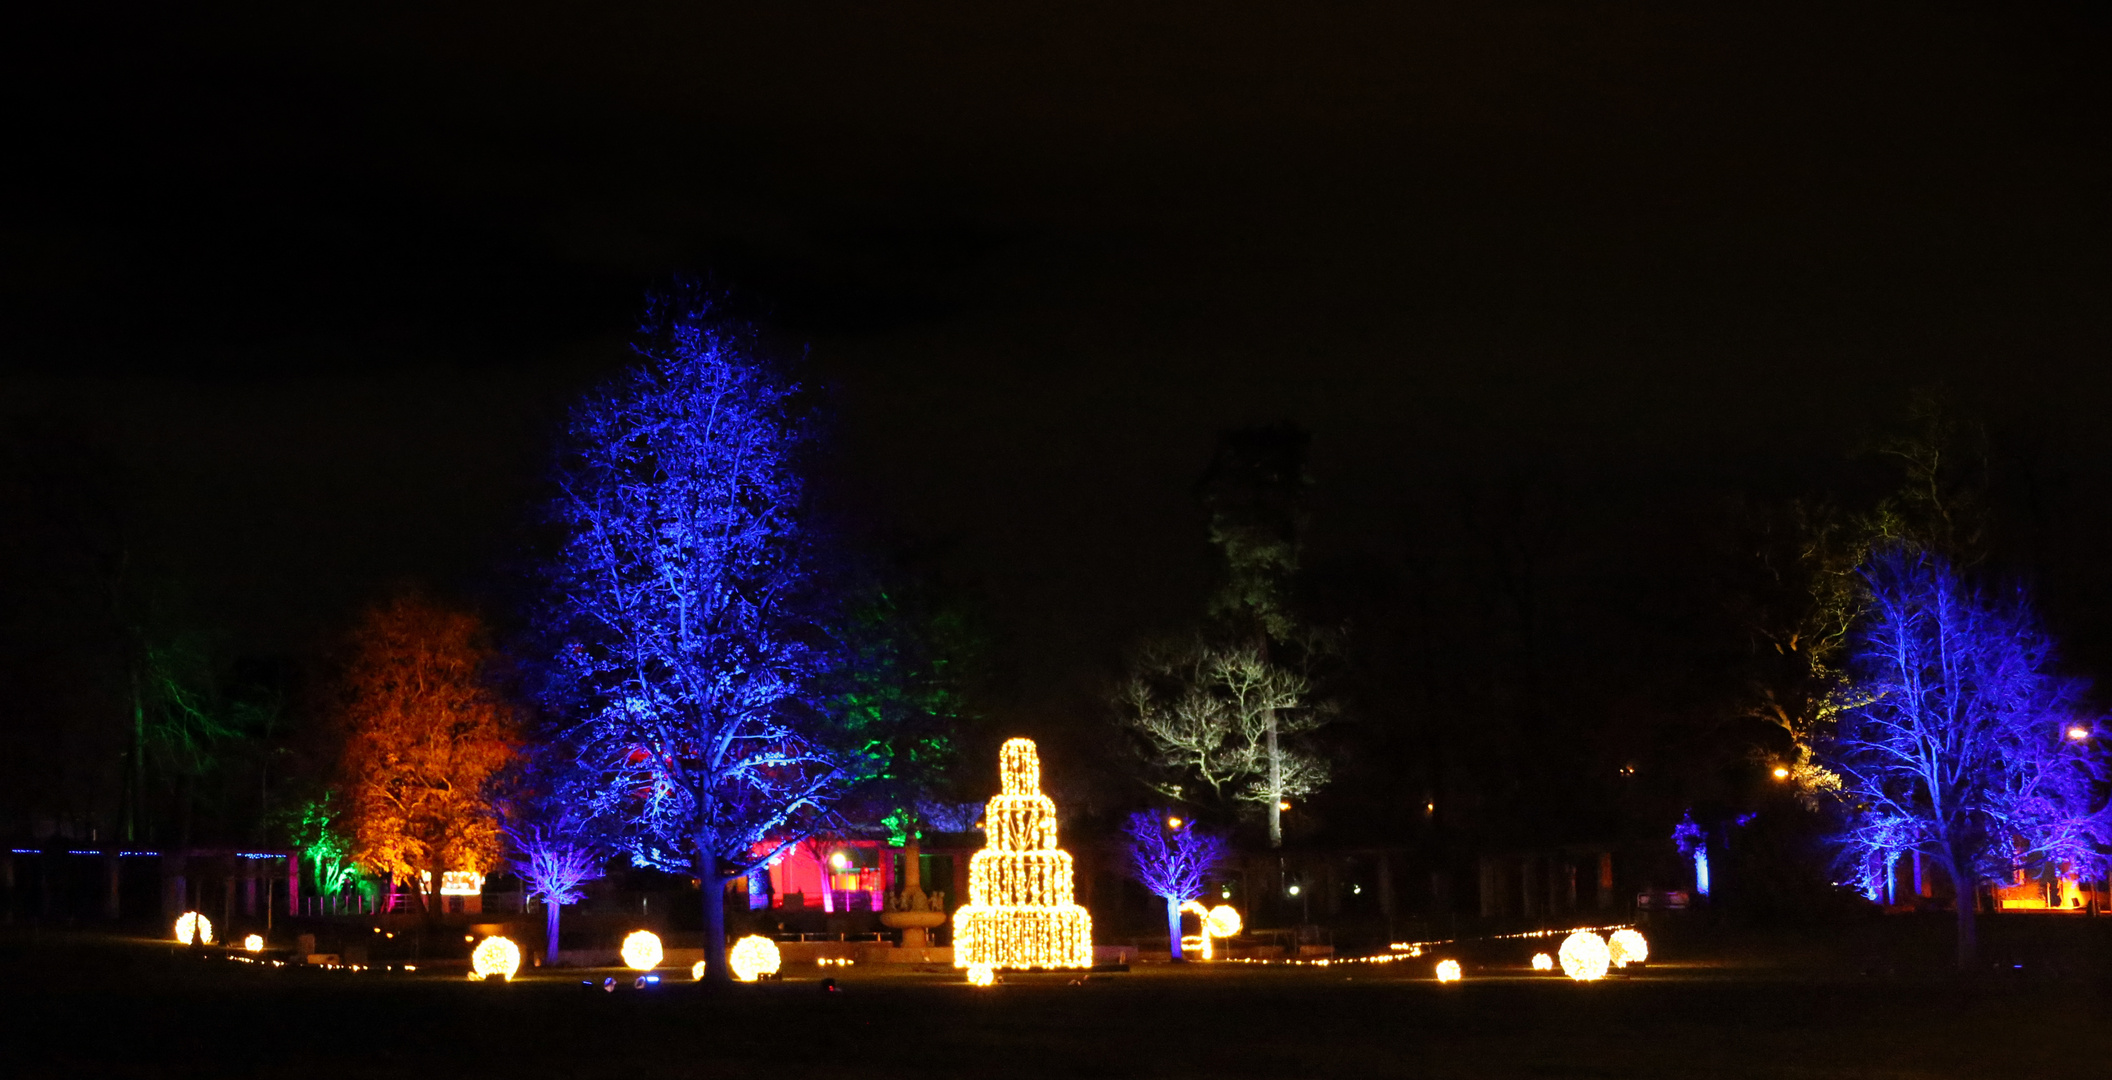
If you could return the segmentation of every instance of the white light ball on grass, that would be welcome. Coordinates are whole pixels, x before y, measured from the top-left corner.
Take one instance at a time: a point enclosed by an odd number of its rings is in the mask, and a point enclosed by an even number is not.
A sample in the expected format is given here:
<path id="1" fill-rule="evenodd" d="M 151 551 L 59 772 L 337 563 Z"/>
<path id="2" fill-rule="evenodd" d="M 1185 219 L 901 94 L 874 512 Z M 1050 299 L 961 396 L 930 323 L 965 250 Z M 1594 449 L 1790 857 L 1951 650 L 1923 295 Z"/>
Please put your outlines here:
<path id="1" fill-rule="evenodd" d="M 472 977 L 482 981 L 496 975 L 509 983 L 519 969 L 522 956 L 517 945 L 504 936 L 492 936 L 483 940 L 472 952 Z"/>
<path id="2" fill-rule="evenodd" d="M 1568 935 L 1559 950 L 1559 960 L 1565 974 L 1577 981 L 1593 981 L 1604 977 L 1610 961 L 1610 951 L 1605 941 L 1594 932 L 1581 930 Z"/>
<path id="3" fill-rule="evenodd" d="M 969 965 L 966 975 L 968 983 L 973 986 L 986 987 L 994 985 L 995 981 L 995 973 L 993 967 L 985 964 Z"/>
<path id="4" fill-rule="evenodd" d="M 698 960 L 693 966 L 691 970 L 692 977 L 694 981 L 702 981 L 705 975 L 706 969 L 706 963 L 702 960 Z"/>
<path id="5" fill-rule="evenodd" d="M 1436 979 L 1442 983 L 1447 983 L 1460 981 L 1462 977 L 1462 970 L 1460 965 L 1456 960 L 1446 959 L 1436 964 Z"/>
<path id="6" fill-rule="evenodd" d="M 626 966 L 637 971 L 650 971 L 662 961 L 664 954 L 660 940 L 656 934 L 647 930 L 638 930 L 628 935 L 621 945 L 621 956 Z"/>
<path id="7" fill-rule="evenodd" d="M 1536 971 L 1551 971 L 1555 965 L 1553 958 L 1547 953 L 1536 953 L 1531 959 L 1531 968 Z"/>
<path id="8" fill-rule="evenodd" d="M 749 935 L 737 941 L 728 956 L 729 968 L 736 978 L 744 982 L 752 982 L 764 975 L 774 975 L 779 971 L 781 963 L 780 952 L 775 942 L 759 935 Z"/>
<path id="9" fill-rule="evenodd" d="M 1631 963 L 1642 963 L 1648 959 L 1649 951 L 1647 941 L 1641 933 L 1631 928 L 1625 928 L 1616 931 L 1611 935 L 1608 944 L 1611 965 L 1617 968 L 1624 967 Z"/>
<path id="10" fill-rule="evenodd" d="M 1211 937 L 1226 938 L 1237 936 L 1242 931 L 1243 923 L 1240 913 L 1229 905 L 1222 904 L 1210 909 L 1206 918 L 1205 930 Z"/>
<path id="11" fill-rule="evenodd" d="M 255 933 L 245 936 L 243 946 L 245 950 L 253 953 L 262 951 L 265 944 L 264 937 Z"/>
<path id="12" fill-rule="evenodd" d="M 195 938 L 203 944 L 212 944 L 214 940 L 212 924 L 206 916 L 194 911 L 183 913 L 175 923 L 174 932 L 177 941 L 188 944 Z"/>

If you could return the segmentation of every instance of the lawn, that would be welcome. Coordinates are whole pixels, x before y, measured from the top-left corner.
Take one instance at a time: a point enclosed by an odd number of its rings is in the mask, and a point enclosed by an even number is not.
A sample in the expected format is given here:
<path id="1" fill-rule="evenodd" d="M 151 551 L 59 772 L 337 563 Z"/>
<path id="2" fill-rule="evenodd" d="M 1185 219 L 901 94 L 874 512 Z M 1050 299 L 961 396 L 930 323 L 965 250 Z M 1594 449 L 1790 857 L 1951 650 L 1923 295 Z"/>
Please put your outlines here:
<path id="1" fill-rule="evenodd" d="M 1941 928 L 1888 926 L 1880 932 L 1671 935 L 1647 970 L 1589 986 L 1520 971 L 1500 949 L 1470 957 L 1466 982 L 1438 986 L 1425 963 L 1292 968 L 1143 966 L 1123 974 L 1014 976 L 994 989 L 970 989 L 953 973 L 834 969 L 840 991 L 825 992 L 815 968 L 788 969 L 786 980 L 716 992 L 674 978 L 653 991 L 582 989 L 578 972 L 486 986 L 454 978 L 273 969 L 193 958 L 168 945 L 57 933 L 0 935 L 0 974 L 12 989 L 3 1073 L 13 1076 L 161 1077 L 398 1075 L 450 1080 L 460 1077 L 1326 1077 L 1363 1075 L 1453 1077 L 1878 1077 L 2097 1076 L 2112 1068 L 2102 924 L 2073 920 L 2056 930 L 1989 936 L 2001 969 L 1963 980 L 1940 971 Z"/>

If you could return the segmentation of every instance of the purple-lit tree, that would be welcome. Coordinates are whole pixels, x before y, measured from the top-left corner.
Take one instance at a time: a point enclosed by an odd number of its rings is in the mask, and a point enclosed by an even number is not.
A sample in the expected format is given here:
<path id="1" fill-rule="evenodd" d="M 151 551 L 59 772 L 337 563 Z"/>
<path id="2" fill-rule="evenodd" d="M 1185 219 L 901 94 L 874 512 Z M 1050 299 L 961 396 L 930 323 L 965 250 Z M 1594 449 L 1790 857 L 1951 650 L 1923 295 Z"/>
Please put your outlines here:
<path id="1" fill-rule="evenodd" d="M 1125 825 L 1130 873 L 1150 892 L 1165 900 L 1171 956 L 1176 962 L 1183 958 L 1180 922 L 1182 905 L 1201 896 L 1208 877 L 1219 867 L 1229 851 L 1224 837 L 1203 831 L 1194 824 L 1162 812 L 1142 811 L 1130 815 Z"/>
<path id="2" fill-rule="evenodd" d="M 1867 882 L 1873 866 L 1887 866 L 1903 852 L 1918 852 L 1948 873 L 1957 888 L 1958 963 L 1969 968 L 1977 956 L 1975 909 L 1979 884 L 2025 869 L 2063 863 L 2084 874 L 2101 866 L 2112 819 L 2103 798 L 2104 761 L 2089 740 L 2074 739 L 2081 685 L 2054 671 L 2054 646 L 2020 597 L 2001 602 L 1972 591 L 1946 562 L 1933 555 L 1903 546 L 1881 553 L 1861 573 L 1870 597 L 1850 655 L 1851 697 L 1823 754 L 1827 766 L 1840 774 L 1847 821 L 1841 836 L 1844 852 Z"/>
<path id="3" fill-rule="evenodd" d="M 841 787 L 842 775 L 813 703 L 818 638 L 808 604 L 812 574 L 806 552 L 800 460 L 805 434 L 793 384 L 753 355 L 752 335 L 718 318 L 703 293 L 690 289 L 653 299 L 638 350 L 645 362 L 575 410 L 554 509 L 566 541 L 550 575 L 555 654 L 548 692 L 585 781 L 586 813 L 611 824 L 611 838 L 639 864 L 696 877 L 701 884 L 708 978 L 727 981 L 724 887 L 804 836 Z"/>
<path id="4" fill-rule="evenodd" d="M 516 856 L 510 863 L 511 869 L 526 884 L 528 894 L 546 905 L 546 965 L 556 967 L 559 948 L 561 908 L 585 898 L 584 884 L 604 877 L 605 850 L 595 842 L 591 823 L 577 808 L 578 804 L 561 792 L 545 792 L 516 806 L 504 829 Z"/>

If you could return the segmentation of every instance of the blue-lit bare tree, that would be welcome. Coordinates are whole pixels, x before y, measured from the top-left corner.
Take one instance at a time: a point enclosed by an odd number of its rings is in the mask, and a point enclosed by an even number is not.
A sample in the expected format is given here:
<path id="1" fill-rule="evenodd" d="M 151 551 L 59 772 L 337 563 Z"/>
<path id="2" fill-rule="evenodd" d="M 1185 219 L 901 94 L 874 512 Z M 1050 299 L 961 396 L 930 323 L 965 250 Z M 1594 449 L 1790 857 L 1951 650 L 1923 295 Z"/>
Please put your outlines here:
<path id="1" fill-rule="evenodd" d="M 1171 956 L 1176 962 L 1184 958 L 1180 925 L 1182 905 L 1201 896 L 1208 877 L 1220 866 L 1229 851 L 1226 839 L 1164 812 L 1142 811 L 1130 815 L 1125 825 L 1130 873 L 1150 892 L 1165 900 Z"/>
<path id="2" fill-rule="evenodd" d="M 560 915 L 563 907 L 585 899 L 585 883 L 604 877 L 604 864 L 609 854 L 598 833 L 598 825 L 584 808 L 590 803 L 579 789 L 561 745 L 546 745 L 515 778 L 513 797 L 505 801 L 504 831 L 514 855 L 509 867 L 525 883 L 527 894 L 546 905 L 546 965 L 556 967 L 560 941 Z"/>
<path id="3" fill-rule="evenodd" d="M 1845 854 L 1867 881 L 1872 866 L 1887 866 L 1902 853 L 1917 852 L 1946 871 L 1957 888 L 1958 963 L 1969 968 L 1977 956 L 1976 897 L 1981 883 L 2053 863 L 2087 874 L 2102 866 L 2108 830 L 2103 761 L 2092 740 L 2076 738 L 2081 685 L 2056 673 L 2054 645 L 2022 599 L 1994 600 L 1968 587 L 1955 570 L 1935 555 L 1902 546 L 1875 556 L 1861 572 L 1870 600 L 1856 630 L 1849 665 L 1852 696 L 1832 737 L 1823 744 L 1825 764 L 1841 775 L 1846 825 L 1840 837 Z"/>
<path id="4" fill-rule="evenodd" d="M 690 287 L 652 299 L 638 350 L 644 362 L 578 408 L 572 417 L 554 513 L 566 536 L 550 577 L 555 654 L 548 695 L 586 784 L 588 813 L 609 824 L 612 841 L 640 864 L 696 877 L 701 885 L 708 978 L 727 980 L 724 887 L 803 837 L 839 790 L 843 776 L 812 701 L 818 639 L 806 605 L 812 576 L 805 548 L 801 459 L 805 436 L 794 384 L 755 354 L 752 333 L 717 318 L 709 297 Z"/>

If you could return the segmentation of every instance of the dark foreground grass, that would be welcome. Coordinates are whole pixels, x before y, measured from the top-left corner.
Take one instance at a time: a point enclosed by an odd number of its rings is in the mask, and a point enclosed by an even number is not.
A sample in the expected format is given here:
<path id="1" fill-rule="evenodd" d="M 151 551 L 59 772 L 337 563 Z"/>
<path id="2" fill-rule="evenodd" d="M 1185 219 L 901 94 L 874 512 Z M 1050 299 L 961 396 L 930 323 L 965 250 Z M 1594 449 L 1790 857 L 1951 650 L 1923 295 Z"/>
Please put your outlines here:
<path id="1" fill-rule="evenodd" d="M 8 992 L 0 1075 L 108 1077 L 401 1076 L 451 1080 L 462 1077 L 1271 1077 L 1873 1077 L 2100 1076 L 2112 1074 L 2112 1004 L 2094 958 L 2097 928 L 2087 940 L 2034 946 L 2076 960 L 1966 978 L 1884 964 L 1881 952 L 1932 948 L 1923 940 L 1815 942 L 1809 935 L 1683 941 L 1670 959 L 1634 976 L 1587 986 L 1484 967 L 1456 986 L 1435 985 L 1425 963 L 1296 969 L 1163 967 L 1072 982 L 1071 976 L 1016 976 L 1000 987 L 976 991 L 949 974 L 832 970 L 843 990 L 826 994 L 811 967 L 782 982 L 716 992 L 673 980 L 655 991 L 583 991 L 576 975 L 485 986 L 451 978 L 267 969 L 191 958 L 168 946 L 71 935 L 0 936 L 0 973 Z"/>

